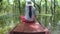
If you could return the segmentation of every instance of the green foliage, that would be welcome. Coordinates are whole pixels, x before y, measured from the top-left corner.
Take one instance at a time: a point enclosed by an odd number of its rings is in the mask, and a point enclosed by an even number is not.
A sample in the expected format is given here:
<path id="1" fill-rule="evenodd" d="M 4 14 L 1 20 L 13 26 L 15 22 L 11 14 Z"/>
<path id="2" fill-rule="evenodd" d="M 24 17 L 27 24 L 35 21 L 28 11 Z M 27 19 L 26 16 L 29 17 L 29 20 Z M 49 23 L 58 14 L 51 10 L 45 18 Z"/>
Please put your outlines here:
<path id="1" fill-rule="evenodd" d="M 26 0 L 20 0 L 20 9 L 19 9 L 19 3 L 18 3 L 18 0 L 13 0 L 13 4 L 10 3 L 9 0 L 2 0 L 2 2 L 0 2 L 0 34 L 8 34 L 10 30 L 12 30 L 14 26 L 15 28 L 16 24 L 18 24 L 20 22 L 20 18 L 19 18 L 20 15 L 24 15 L 25 14 L 25 4 L 26 4 Z M 42 22 L 44 25 L 47 25 L 46 27 L 48 26 L 49 23 L 53 24 L 53 25 L 57 25 L 57 24 L 60 21 L 60 0 L 56 0 L 55 5 L 56 5 L 55 12 L 54 14 L 52 14 L 53 11 L 51 11 L 51 1 L 47 0 L 47 14 L 45 13 L 46 12 L 46 9 L 45 8 L 46 8 L 45 0 L 43 0 L 40 2 L 40 0 L 35 0 L 36 13 L 37 13 L 37 20 L 42 21 Z M 52 21 L 51 21 L 51 17 L 54 16 L 53 18 L 54 19 L 54 22 L 53 23 L 51 23 Z M 52 3 L 53 10 L 54 9 L 53 5 L 54 5 L 54 3 Z M 41 12 L 39 13 L 39 11 Z M 40 3 L 42 3 L 40 4 Z M 42 9 L 40 10 L 40 9 Z M 1 0 L 0 0 L 1 1 Z M 1 4 L 2 3 L 2 4 Z M 53 27 L 53 26 L 52 27 Z M 57 27 L 57 26 L 56 26 Z M 52 29 L 53 29 L 53 28 Z"/>

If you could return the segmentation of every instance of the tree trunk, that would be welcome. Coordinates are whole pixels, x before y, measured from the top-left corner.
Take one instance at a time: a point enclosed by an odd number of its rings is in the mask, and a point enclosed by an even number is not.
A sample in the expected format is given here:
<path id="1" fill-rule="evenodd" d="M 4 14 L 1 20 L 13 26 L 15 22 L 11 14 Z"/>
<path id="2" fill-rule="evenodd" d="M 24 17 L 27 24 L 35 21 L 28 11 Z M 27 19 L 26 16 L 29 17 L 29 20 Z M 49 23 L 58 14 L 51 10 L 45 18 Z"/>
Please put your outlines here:
<path id="1" fill-rule="evenodd" d="M 45 0 L 45 11 L 46 9 L 45 14 L 47 14 L 47 0 Z M 47 16 L 45 16 L 45 26 L 47 26 Z"/>
<path id="2" fill-rule="evenodd" d="M 19 11 L 21 14 L 20 7 L 20 0 L 18 0 L 19 7 Z"/>

